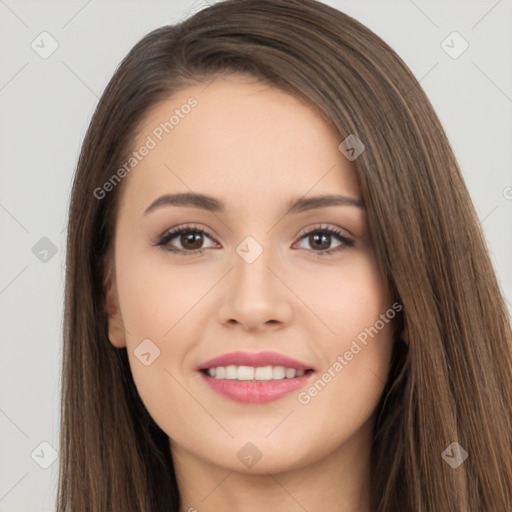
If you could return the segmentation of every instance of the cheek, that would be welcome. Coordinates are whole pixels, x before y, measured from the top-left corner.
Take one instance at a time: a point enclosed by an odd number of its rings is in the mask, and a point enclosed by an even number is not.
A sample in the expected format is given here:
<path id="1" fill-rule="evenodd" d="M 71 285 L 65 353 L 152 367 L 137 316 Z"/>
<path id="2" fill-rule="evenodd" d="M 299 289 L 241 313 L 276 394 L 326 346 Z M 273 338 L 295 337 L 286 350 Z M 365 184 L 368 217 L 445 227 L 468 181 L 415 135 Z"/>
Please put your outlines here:
<path id="1" fill-rule="evenodd" d="M 155 264 L 155 260 L 147 257 L 135 255 L 119 263 L 118 270 L 119 283 L 118 285 L 123 316 L 128 331 L 154 340 L 158 345 L 162 345 L 187 323 L 187 316 L 200 305 L 201 298 L 214 282 L 213 276 L 206 276 L 197 266 L 195 271 L 165 263 L 165 254 L 161 257 L 163 263 Z M 132 344 L 138 341 L 132 339 Z"/>
<path id="2" fill-rule="evenodd" d="M 117 261 L 118 290 L 123 321 L 126 330 L 127 350 L 133 377 L 141 397 L 150 411 L 158 410 L 165 401 L 159 394 L 164 390 L 166 394 L 179 402 L 181 396 L 186 403 L 187 397 L 175 378 L 181 380 L 178 372 L 187 353 L 200 337 L 191 335 L 198 330 L 201 320 L 210 318 L 202 309 L 205 303 L 200 300 L 214 284 L 218 277 L 205 272 L 196 265 L 196 270 L 167 264 L 163 254 L 157 263 L 146 255 L 123 252 L 118 253 L 125 255 Z"/>
<path id="3" fill-rule="evenodd" d="M 319 316 L 330 329 L 332 336 L 331 347 L 336 345 L 338 349 L 343 349 L 348 342 L 369 328 L 391 307 L 390 298 L 386 292 L 384 282 L 379 274 L 376 263 L 371 255 L 358 253 L 347 265 L 340 265 L 338 269 L 331 268 L 329 275 L 322 279 L 318 286 L 313 287 L 310 282 L 309 288 L 314 291 L 310 293 L 310 300 Z"/>
<path id="4" fill-rule="evenodd" d="M 394 339 L 394 318 L 396 314 L 374 261 L 371 257 L 359 258 L 358 263 L 339 271 L 316 292 L 315 308 L 322 320 L 329 328 L 318 340 L 317 348 L 323 365 L 320 371 L 319 380 L 313 388 L 307 389 L 302 403 L 306 403 L 309 399 L 316 402 L 315 407 L 323 408 L 336 403 L 360 419 L 370 414 L 377 402 L 387 378 Z"/>
<path id="5" fill-rule="evenodd" d="M 298 402 L 303 405 L 309 416 L 323 417 L 324 432 L 336 438 L 342 438 L 358 430 L 364 424 L 375 410 L 381 396 L 388 377 L 391 356 L 394 339 L 391 319 L 386 322 L 376 324 L 376 317 L 370 318 L 370 314 L 361 324 L 361 316 L 351 318 L 349 325 L 343 327 L 347 335 L 343 334 L 331 338 L 323 337 L 321 350 L 323 355 L 323 364 L 311 385 L 303 389 L 297 396 Z M 370 323 L 370 327 L 363 326 Z"/>
<path id="6" fill-rule="evenodd" d="M 118 288 L 122 315 L 127 333 L 127 352 L 133 377 L 139 396 L 155 422 L 165 431 L 172 424 L 186 423 L 186 416 L 181 417 L 181 412 L 191 410 L 190 396 L 180 384 L 183 380 L 178 370 L 189 347 L 190 337 L 186 338 L 197 323 L 201 297 L 208 288 L 196 286 L 198 280 L 191 281 L 191 272 L 185 273 L 177 267 L 173 268 L 169 265 L 156 265 L 148 257 L 132 255 L 118 262 Z M 168 415 L 173 412 L 172 418 Z"/>

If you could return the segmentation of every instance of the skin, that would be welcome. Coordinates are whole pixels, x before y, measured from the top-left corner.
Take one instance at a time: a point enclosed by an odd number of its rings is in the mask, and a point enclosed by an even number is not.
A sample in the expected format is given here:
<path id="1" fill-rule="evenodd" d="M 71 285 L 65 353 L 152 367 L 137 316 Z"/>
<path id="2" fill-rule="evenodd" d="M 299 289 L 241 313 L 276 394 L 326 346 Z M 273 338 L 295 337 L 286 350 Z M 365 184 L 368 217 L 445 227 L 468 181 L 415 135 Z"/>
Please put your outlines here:
<path id="1" fill-rule="evenodd" d="M 125 177 L 117 219 L 111 279 L 106 289 L 109 312 L 109 337 L 115 348 L 126 347 L 136 387 L 150 415 L 169 436 L 184 511 L 208 512 L 221 510 L 254 511 L 369 511 L 369 456 L 376 407 L 387 378 L 393 342 L 393 322 L 388 322 L 308 404 L 299 403 L 297 391 L 265 404 L 240 404 L 216 393 L 206 385 L 195 367 L 213 357 L 237 350 L 252 352 L 271 350 L 293 357 L 317 369 L 312 384 L 348 350 L 356 337 L 392 307 L 391 299 L 378 269 L 364 209 L 353 206 L 331 206 L 295 214 L 285 214 L 289 200 L 331 193 L 361 199 L 355 166 L 337 149 L 342 139 L 312 108 L 294 96 L 244 75 L 230 75 L 206 85 L 190 86 L 150 110 L 141 124 L 134 147 L 139 148 L 156 127 L 193 95 L 199 104 Z M 226 203 L 222 214 L 183 206 L 162 206 L 145 215 L 143 210 L 164 193 L 192 192 L 212 195 Z M 204 253 L 190 256 L 164 251 L 153 244 L 170 229 L 190 223 L 209 232 L 195 247 L 178 235 L 170 244 L 185 251 L 204 246 Z M 306 234 L 319 225 L 339 228 L 355 245 L 318 258 L 317 251 L 341 246 L 335 235 L 319 246 Z M 264 251 L 250 265 L 235 250 L 248 235 L 254 238 Z M 133 353 L 143 339 L 150 339 L 161 353 L 148 367 Z M 250 468 L 236 455 L 248 441 L 257 447 L 262 458 Z"/>

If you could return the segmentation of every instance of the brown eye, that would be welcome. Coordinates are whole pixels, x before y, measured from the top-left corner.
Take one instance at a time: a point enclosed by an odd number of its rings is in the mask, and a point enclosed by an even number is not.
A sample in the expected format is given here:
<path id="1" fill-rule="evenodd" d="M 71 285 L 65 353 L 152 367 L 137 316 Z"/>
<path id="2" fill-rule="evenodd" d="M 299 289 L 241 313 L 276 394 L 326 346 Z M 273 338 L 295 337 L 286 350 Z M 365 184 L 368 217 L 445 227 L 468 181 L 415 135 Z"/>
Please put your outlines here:
<path id="1" fill-rule="evenodd" d="M 186 232 L 181 234 L 179 240 L 182 245 L 185 249 L 189 249 L 196 250 L 200 248 L 203 242 L 202 238 L 202 234 L 198 232 Z"/>
<path id="2" fill-rule="evenodd" d="M 332 235 L 328 234 L 321 234 L 315 233 L 317 234 L 312 234 L 308 235 L 308 240 L 310 244 L 313 249 L 326 250 L 329 248 L 331 240 Z"/>
<path id="3" fill-rule="evenodd" d="M 193 226 L 183 226 L 170 230 L 161 237 L 156 245 L 166 251 L 186 255 L 192 255 L 204 252 L 205 238 L 213 240 L 212 236 L 204 230 Z M 318 256 L 328 255 L 339 252 L 354 245 L 353 241 L 344 235 L 342 231 L 337 228 L 333 228 L 318 226 L 313 229 L 303 234 L 299 240 L 306 240 L 310 247 L 308 250 Z M 337 239 L 339 243 L 332 248 L 333 239 Z M 214 247 L 213 244 L 208 247 Z"/>
<path id="4" fill-rule="evenodd" d="M 186 255 L 191 255 L 203 252 L 206 247 L 202 247 L 206 238 L 212 238 L 206 231 L 192 226 L 184 226 L 182 227 L 176 228 L 166 233 L 161 237 L 156 245 L 161 247 L 164 251 L 179 253 Z"/>
<path id="5" fill-rule="evenodd" d="M 354 245 L 353 241 L 344 235 L 342 231 L 335 228 L 323 227 L 319 226 L 314 229 L 307 232 L 299 238 L 302 240 L 306 240 L 311 247 L 310 251 L 315 253 L 319 256 L 327 255 L 341 251 Z M 338 240 L 339 244 L 332 248 L 329 248 L 333 238 Z"/>

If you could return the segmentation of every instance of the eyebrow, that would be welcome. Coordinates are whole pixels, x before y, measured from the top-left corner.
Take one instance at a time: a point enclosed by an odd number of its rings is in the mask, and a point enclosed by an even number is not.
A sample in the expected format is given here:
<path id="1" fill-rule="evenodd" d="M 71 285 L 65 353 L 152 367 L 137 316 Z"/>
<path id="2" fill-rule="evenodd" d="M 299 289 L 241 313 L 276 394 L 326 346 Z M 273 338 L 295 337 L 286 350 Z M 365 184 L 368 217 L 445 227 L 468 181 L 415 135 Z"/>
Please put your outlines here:
<path id="1" fill-rule="evenodd" d="M 166 194 L 159 197 L 144 211 L 144 215 L 158 208 L 165 206 L 190 207 L 204 210 L 215 213 L 221 213 L 225 211 L 225 206 L 223 202 L 211 196 L 193 193 L 180 193 L 176 194 Z M 364 206 L 361 200 L 347 196 L 335 195 L 322 195 L 313 197 L 291 200 L 288 204 L 287 214 L 294 214 L 310 210 L 333 206 L 353 206 L 364 209 Z"/>

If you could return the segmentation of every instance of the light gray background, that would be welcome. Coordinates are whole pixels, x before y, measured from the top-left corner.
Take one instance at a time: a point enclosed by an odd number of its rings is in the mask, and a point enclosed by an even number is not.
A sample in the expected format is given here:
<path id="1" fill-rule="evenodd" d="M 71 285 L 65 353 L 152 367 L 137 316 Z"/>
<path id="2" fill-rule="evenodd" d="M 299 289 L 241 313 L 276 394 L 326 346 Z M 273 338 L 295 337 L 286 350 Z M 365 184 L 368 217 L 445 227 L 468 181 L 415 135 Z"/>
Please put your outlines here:
<path id="1" fill-rule="evenodd" d="M 34 2 L 0 0 L 0 160 L 1 164 L 0 211 L 1 240 L 0 273 L 0 512 L 54 510 L 58 470 L 58 459 L 45 470 L 38 463 L 51 462 L 50 445 L 58 451 L 62 312 L 67 211 L 72 177 L 81 143 L 96 103 L 119 62 L 139 39 L 156 27 L 177 22 L 206 5 L 206 1 L 138 1 Z M 357 18 L 391 45 L 410 67 L 431 100 L 449 136 L 482 223 L 502 288 L 512 312 L 512 66 L 512 0 L 437 0 L 370 1 L 366 0 L 332 0 L 325 2 Z M 30 46 L 43 30 L 49 32 L 60 46 L 48 59 L 42 59 Z M 469 43 L 469 48 L 455 60 L 446 53 L 440 43 L 455 30 Z M 43 263 L 31 250 L 45 236 L 56 246 L 56 254 Z"/>

